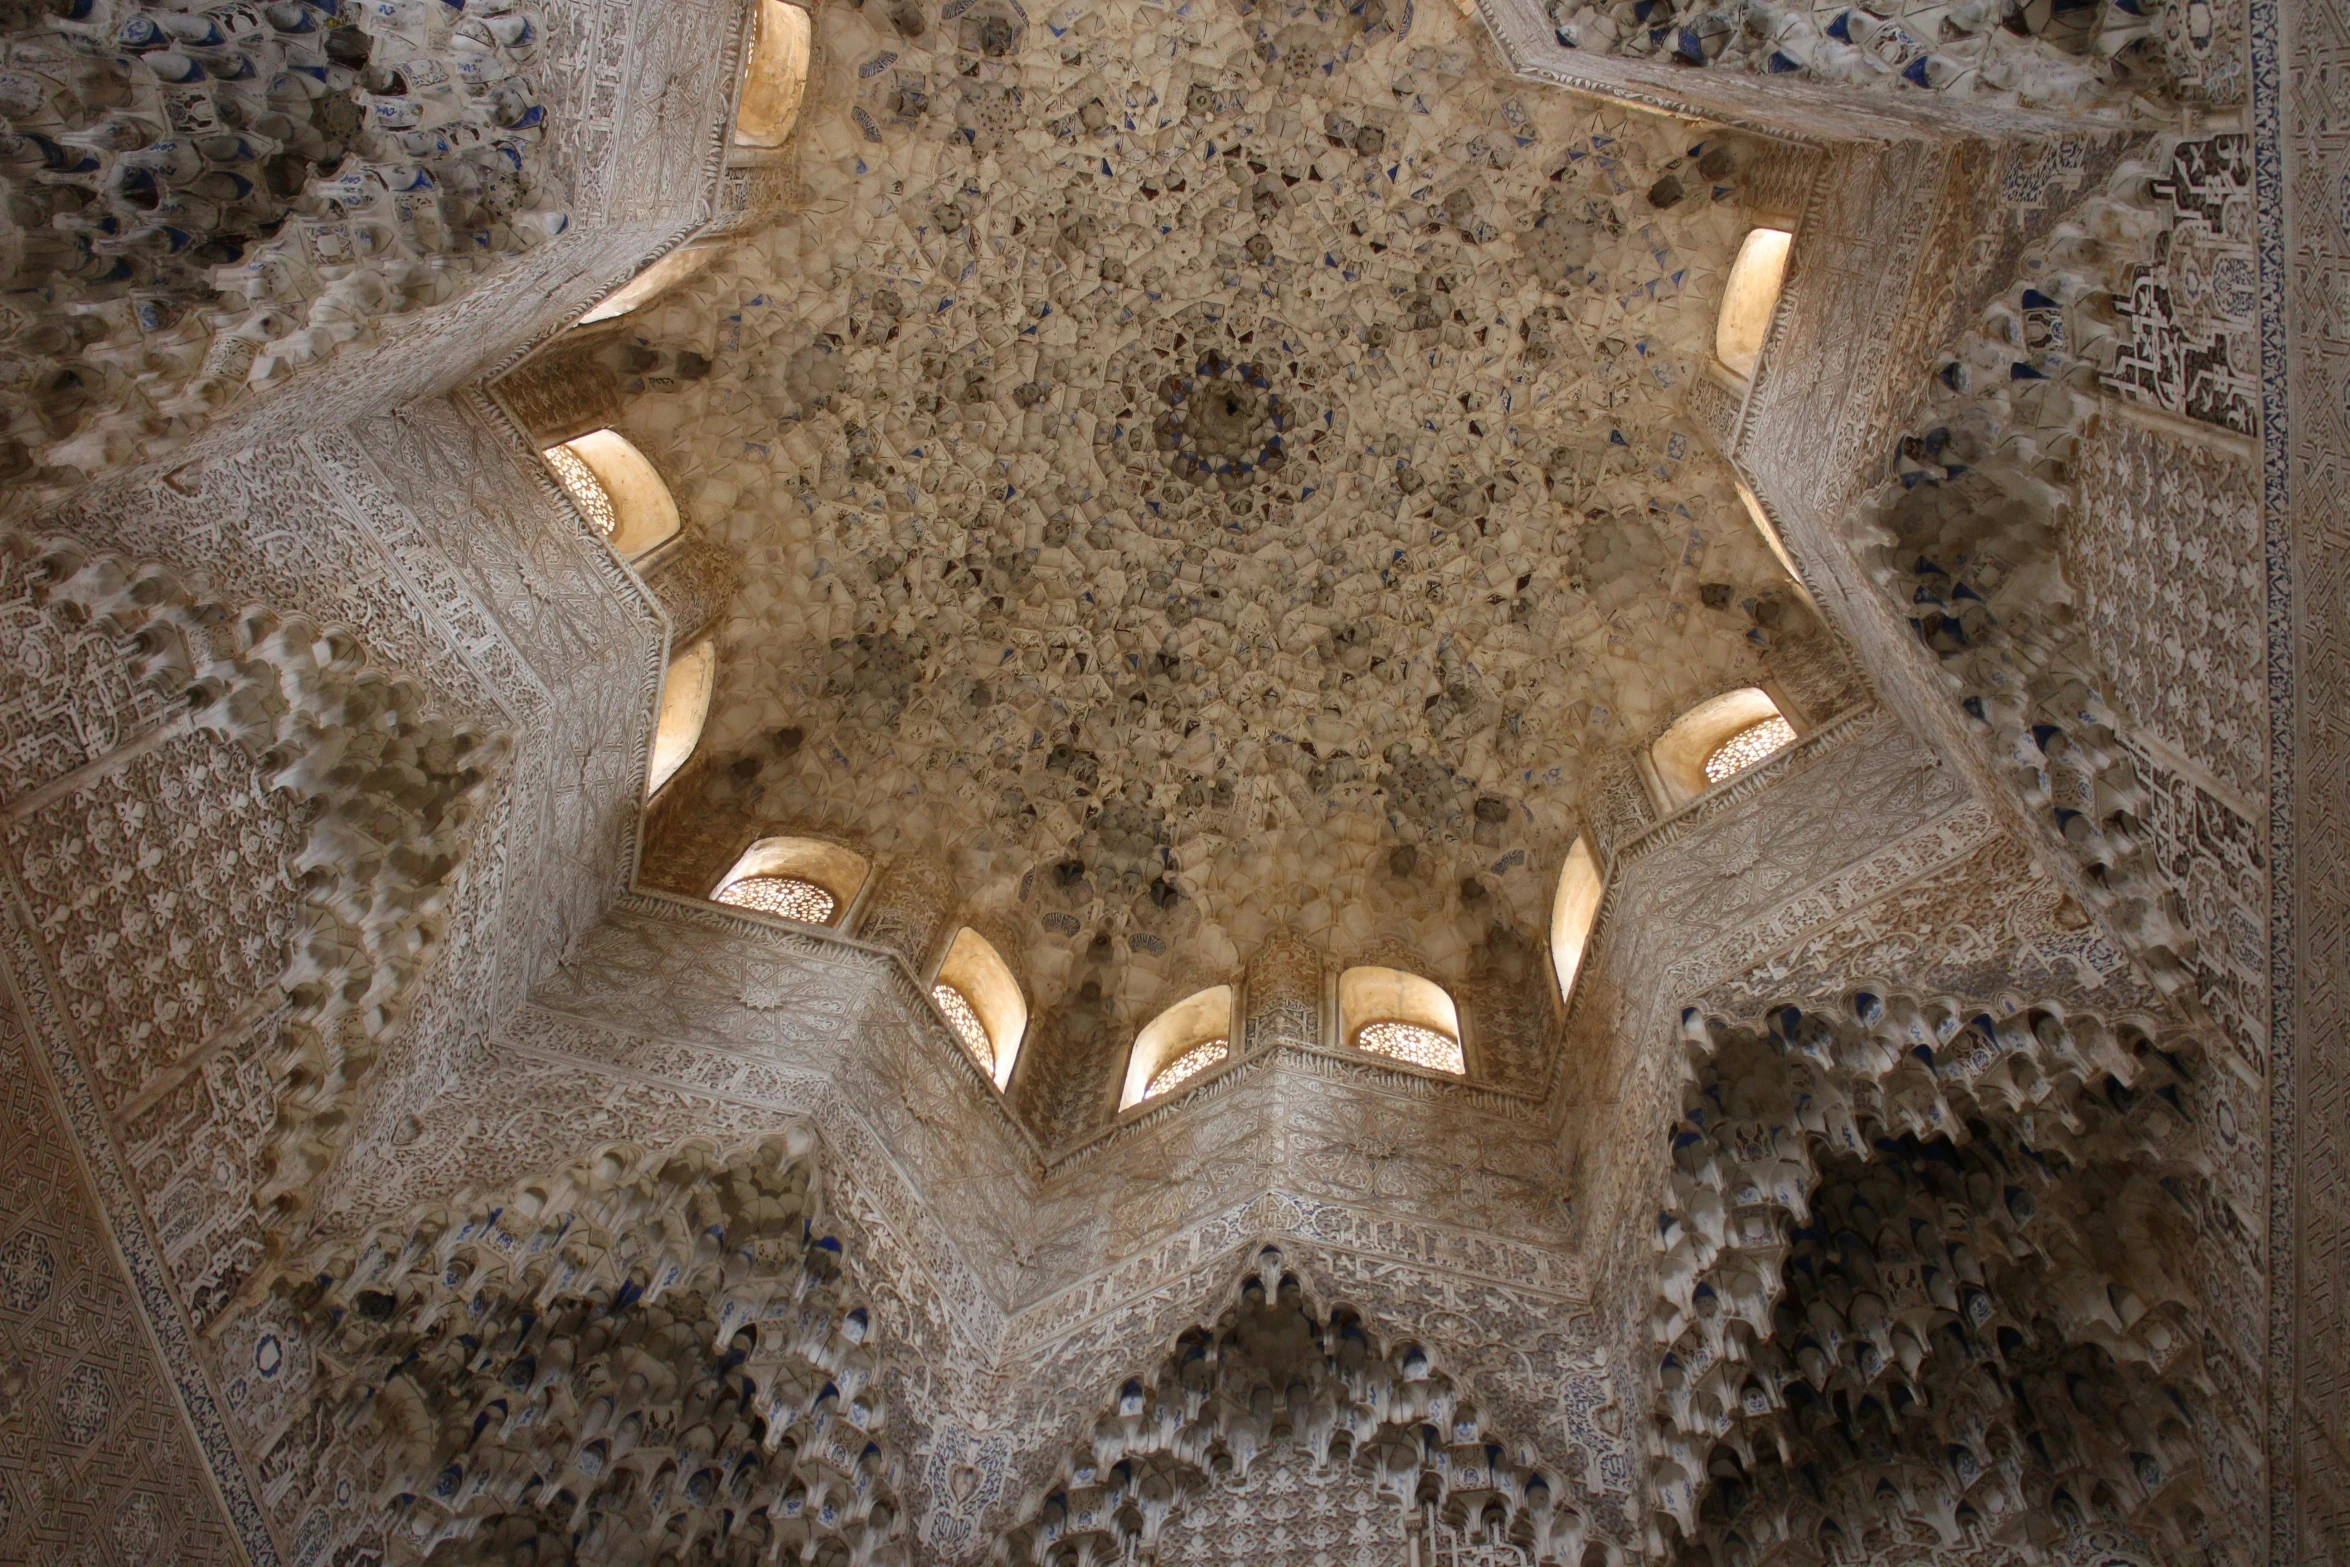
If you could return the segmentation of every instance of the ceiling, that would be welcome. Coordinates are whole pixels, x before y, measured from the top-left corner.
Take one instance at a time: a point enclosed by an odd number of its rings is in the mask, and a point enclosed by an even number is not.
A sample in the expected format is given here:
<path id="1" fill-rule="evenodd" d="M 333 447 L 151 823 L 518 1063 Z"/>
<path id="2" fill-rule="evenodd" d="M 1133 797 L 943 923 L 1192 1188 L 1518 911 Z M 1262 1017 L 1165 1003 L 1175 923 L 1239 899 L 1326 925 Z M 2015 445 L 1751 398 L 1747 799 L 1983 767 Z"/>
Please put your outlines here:
<path id="1" fill-rule="evenodd" d="M 876 0 L 817 12 L 817 65 L 797 159 L 805 207 L 639 316 L 646 356 L 623 424 L 672 479 L 693 527 L 742 557 L 697 786 L 744 804 L 767 830 L 820 832 L 879 854 L 937 854 L 1044 1010 L 1088 980 L 1129 1028 L 1197 985 L 1227 979 L 1265 935 L 1286 927 L 1341 961 L 1374 956 L 1456 984 L 1495 942 L 1534 953 L 1592 766 L 1700 698 L 1754 679 L 1765 640 L 1744 608 L 1785 580 L 1681 400 L 1706 357 L 1725 273 L 1747 227 L 1740 177 L 1757 149 L 1685 124 L 1511 82 L 1474 25 L 1442 6 L 1066 7 L 1036 21 L 995 0 L 939 24 Z"/>

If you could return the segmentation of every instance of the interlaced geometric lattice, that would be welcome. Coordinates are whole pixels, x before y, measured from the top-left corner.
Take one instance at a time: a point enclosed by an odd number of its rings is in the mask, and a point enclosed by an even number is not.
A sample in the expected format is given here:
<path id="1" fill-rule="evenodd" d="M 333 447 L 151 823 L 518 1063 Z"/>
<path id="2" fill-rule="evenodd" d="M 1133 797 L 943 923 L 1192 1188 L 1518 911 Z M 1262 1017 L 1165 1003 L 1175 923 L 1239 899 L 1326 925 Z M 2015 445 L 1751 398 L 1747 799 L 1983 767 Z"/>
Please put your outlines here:
<path id="1" fill-rule="evenodd" d="M 590 467 L 564 444 L 545 448 L 542 454 L 561 484 L 590 525 L 606 538 L 614 536 L 618 523 L 616 510 L 609 494 Z"/>
<path id="2" fill-rule="evenodd" d="M 1706 758 L 1704 770 L 1709 783 L 1717 783 L 1753 765 L 1792 742 L 1796 737 L 1791 725 L 1783 716 L 1774 715 L 1737 732 L 1719 746 Z"/>
<path id="3" fill-rule="evenodd" d="M 759 910 L 804 923 L 822 925 L 831 923 L 839 902 L 829 890 L 803 878 L 781 875 L 746 876 L 722 888 L 714 897 L 717 902 Z"/>
<path id="4" fill-rule="evenodd" d="M 976 1061 L 992 1076 L 996 1063 L 995 1050 L 986 1028 L 962 992 L 950 984 L 938 983 L 933 986 L 933 999 L 948 1019 Z"/>
<path id="5" fill-rule="evenodd" d="M 1465 1059 L 1460 1042 L 1436 1030 L 1399 1021 L 1383 1020 L 1364 1025 L 1355 1033 L 1354 1044 L 1358 1049 L 1400 1060 L 1429 1069 L 1458 1075 L 1465 1074 Z"/>
<path id="6" fill-rule="evenodd" d="M 1206 1069 L 1225 1060 L 1230 1052 L 1227 1038 L 1218 1037 L 1195 1045 L 1159 1070 L 1151 1079 L 1145 1091 L 1145 1098 L 1156 1097 L 1174 1089 Z"/>

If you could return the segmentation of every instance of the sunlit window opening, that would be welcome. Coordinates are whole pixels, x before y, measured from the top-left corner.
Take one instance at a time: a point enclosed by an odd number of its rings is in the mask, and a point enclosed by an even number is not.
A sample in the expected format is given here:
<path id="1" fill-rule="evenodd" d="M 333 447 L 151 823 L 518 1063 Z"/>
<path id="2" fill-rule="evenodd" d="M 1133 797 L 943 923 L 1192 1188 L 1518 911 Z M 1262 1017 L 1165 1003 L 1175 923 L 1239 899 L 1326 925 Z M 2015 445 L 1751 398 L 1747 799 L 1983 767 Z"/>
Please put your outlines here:
<path id="1" fill-rule="evenodd" d="M 1570 848 L 1558 882 L 1551 919 L 1551 948 L 1561 1000 L 1570 997 L 1604 893 L 1604 878 L 1586 839 L 1579 836 Z"/>
<path id="2" fill-rule="evenodd" d="M 837 923 L 864 882 L 869 868 L 866 858 L 842 846 L 810 838 L 779 836 L 757 840 L 742 854 L 710 894 L 715 901 L 759 910 L 804 923 L 823 925 Z"/>
<path id="3" fill-rule="evenodd" d="M 1353 1041 L 1355 1048 L 1374 1054 L 1386 1056 L 1435 1071 L 1459 1074 L 1466 1068 L 1460 1043 L 1433 1029 L 1398 1021 L 1387 1020 L 1367 1024 L 1358 1030 Z"/>
<path id="4" fill-rule="evenodd" d="M 781 0 L 761 0 L 757 10 L 756 35 L 747 58 L 734 129 L 734 141 L 739 147 L 778 148 L 787 140 L 801 108 L 811 56 L 812 29 L 808 11 Z"/>
<path id="5" fill-rule="evenodd" d="M 1793 723 L 1762 688 L 1748 687 L 1727 692 L 1697 704 L 1673 723 L 1648 750 L 1649 778 L 1657 793 L 1657 804 L 1666 811 L 1678 810 L 1714 786 L 1799 738 Z"/>
<path id="6" fill-rule="evenodd" d="M 751 908 L 808 924 L 830 924 L 839 906 L 832 893 L 812 882 L 792 876 L 750 876 L 728 884 L 715 895 L 715 901 L 739 907 Z"/>
<path id="7" fill-rule="evenodd" d="M 995 948 L 974 930 L 966 926 L 958 931 L 935 978 L 931 996 L 973 1057 L 999 1089 L 1007 1085 L 1029 1020 L 1027 1005 L 1016 978 Z"/>
<path id="8" fill-rule="evenodd" d="M 618 518 L 610 496 L 594 472 L 567 444 L 545 448 L 543 455 L 563 488 L 591 527 L 608 540 L 617 530 Z"/>
<path id="9" fill-rule="evenodd" d="M 1736 733 L 1717 747 L 1706 759 L 1704 769 L 1709 782 L 1719 782 L 1751 766 L 1792 742 L 1796 737 L 1792 727 L 1783 716 L 1774 715 Z"/>
<path id="10" fill-rule="evenodd" d="M 962 992 L 953 985 L 941 983 L 932 986 L 933 999 L 977 1062 L 992 1077 L 995 1072 L 996 1058 L 993 1044 L 984 1025 Z"/>
<path id="11" fill-rule="evenodd" d="M 1121 1110 L 1174 1089 L 1230 1058 L 1234 993 L 1228 984 L 1200 990 L 1164 1010 L 1136 1035 L 1120 1101 Z"/>
<path id="12" fill-rule="evenodd" d="M 1810 603 L 1810 595 L 1780 533 L 1759 497 L 1743 480 L 1735 480 L 1735 488 L 1756 530 L 1786 573 L 1791 587 Z"/>
<path id="13" fill-rule="evenodd" d="M 624 559 L 638 558 L 677 534 L 681 525 L 680 513 L 668 487 L 642 452 L 616 431 L 601 428 L 547 449 L 542 454 L 554 475 L 592 528 L 602 535 Z"/>
<path id="14" fill-rule="evenodd" d="M 716 645 L 706 638 L 672 659 L 664 680 L 656 724 L 647 787 L 648 796 L 658 792 L 689 759 L 697 745 L 708 713 L 716 668 Z"/>
<path id="15" fill-rule="evenodd" d="M 1792 237 L 1788 231 L 1758 226 L 1747 233 L 1729 275 L 1717 324 L 1716 355 L 1724 366 L 1741 377 L 1753 376 L 1781 290 Z"/>
<path id="16" fill-rule="evenodd" d="M 1224 1061 L 1229 1056 L 1229 1040 L 1220 1038 L 1197 1044 L 1153 1077 L 1146 1090 L 1146 1098 L 1161 1095 L 1181 1085 L 1208 1068 Z"/>
<path id="17" fill-rule="evenodd" d="M 1449 994 L 1429 980 L 1393 969 L 1362 965 L 1342 973 L 1339 988 L 1341 1039 L 1352 1048 L 1452 1076 L 1465 1074 L 1465 1054 L 1461 1043 L 1457 1010 Z"/>

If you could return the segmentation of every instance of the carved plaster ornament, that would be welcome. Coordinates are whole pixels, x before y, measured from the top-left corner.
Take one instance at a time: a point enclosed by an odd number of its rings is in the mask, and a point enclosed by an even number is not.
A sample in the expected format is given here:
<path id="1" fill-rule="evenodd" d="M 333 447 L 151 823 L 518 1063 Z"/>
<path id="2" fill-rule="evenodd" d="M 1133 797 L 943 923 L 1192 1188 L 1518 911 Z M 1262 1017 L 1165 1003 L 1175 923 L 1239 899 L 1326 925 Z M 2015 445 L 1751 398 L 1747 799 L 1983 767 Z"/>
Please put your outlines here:
<path id="1" fill-rule="evenodd" d="M 2250 1567 L 2266 1497 L 2267 899 L 2252 135 L 2220 128 L 2004 163 L 2023 205 L 2065 198 L 1948 353 L 1867 504 L 1834 523 L 2038 835 L 2028 842 L 1906 729 L 1746 511 L 1730 461 L 1750 399 L 1709 348 L 1725 269 L 1758 222 L 1826 222 L 1825 156 L 1508 78 L 1458 7 L 1271 3 L 1030 13 L 1011 1 L 816 6 L 805 124 L 719 169 L 724 126 L 678 109 L 747 14 L 718 7 L 97 3 L 5 8 L 1 469 L 13 518 L 74 492 L 78 509 L 5 535 L 6 728 L 8 1134 L 39 1200 L 0 1244 L 0 1405 L 46 1466 L 0 1504 L 0 1553 L 93 1512 L 122 1559 L 805 1567 L 1238 1565 Z M 551 296 L 514 259 L 567 226 L 556 136 L 650 89 L 711 170 L 597 237 L 614 263 L 720 213 L 724 256 L 554 355 L 675 486 L 686 534 L 637 570 L 580 540 L 516 432 L 460 397 L 271 446 L 266 414 L 320 360 L 399 351 L 391 320 L 464 295 L 498 364 Z M 1622 58 L 1796 78 L 1805 115 L 1929 99 L 1974 127 L 2040 107 L 2113 122 L 2231 98 L 2233 19 L 2192 4 L 1673 7 L 1552 5 L 1559 41 Z M 1769 681 L 1808 733 L 1665 821 L 1640 782 L 1643 745 L 1698 700 Z M 875 871 L 841 937 L 695 905 L 744 832 L 853 843 Z M 1466 1074 L 1438 1078 L 1323 1049 L 1340 972 L 1393 963 L 1457 1004 Z M 1003 1085 L 971 1072 L 925 995 L 964 928 L 1000 948 L 1034 1035 Z M 703 751 L 650 815 L 625 744 L 665 642 L 693 638 L 722 660 Z M 1126 1117 L 1116 1088 L 1136 1031 L 1185 995 L 1234 985 L 1230 1070 Z M 1544 961 L 1551 892 L 1578 838 L 1609 877 L 1572 1001 Z M 269 585 L 221 592 L 169 548 L 157 496 L 201 502 Z M 236 484 L 84 485 L 249 417 Z M 88 1234 L 111 1289 L 65 1289 L 59 1236 Z M 243 498 L 298 493 L 299 526 Z"/>
<path id="2" fill-rule="evenodd" d="M 372 341 L 380 321 L 449 301 L 499 261 L 562 232 L 569 220 L 541 186 L 547 112 L 530 81 L 547 23 L 508 0 L 463 13 L 424 5 L 339 6 L 275 0 L 270 5 L 18 8 L 8 13 L 8 127 L 0 159 L 19 194 L 2 220 L 22 286 L 46 291 L 44 320 L 9 313 L 0 323 L 32 395 L 13 399 L 0 442 L 0 480 L 23 480 L 54 495 L 106 470 L 178 447 L 219 412 L 356 342 Z"/>

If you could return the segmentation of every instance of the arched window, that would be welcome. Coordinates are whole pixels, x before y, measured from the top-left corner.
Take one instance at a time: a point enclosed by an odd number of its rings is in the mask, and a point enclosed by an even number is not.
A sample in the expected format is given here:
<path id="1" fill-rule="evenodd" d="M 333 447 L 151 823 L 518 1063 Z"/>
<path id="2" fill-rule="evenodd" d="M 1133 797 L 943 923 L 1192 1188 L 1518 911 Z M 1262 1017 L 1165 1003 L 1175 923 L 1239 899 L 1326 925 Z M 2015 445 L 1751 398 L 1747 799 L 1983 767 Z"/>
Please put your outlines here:
<path id="1" fill-rule="evenodd" d="M 811 56 L 812 29 L 808 11 L 780 0 L 758 0 L 755 38 L 747 56 L 733 135 L 736 146 L 768 148 L 781 147 L 788 138 L 801 107 Z"/>
<path id="2" fill-rule="evenodd" d="M 1389 968 L 1361 966 L 1345 970 L 1339 981 L 1339 1007 L 1342 1041 L 1353 1048 L 1454 1076 L 1466 1073 L 1457 1010 L 1449 994 L 1429 980 Z"/>
<path id="3" fill-rule="evenodd" d="M 1794 727 L 1763 690 L 1751 687 L 1719 695 L 1697 705 L 1675 722 L 1650 748 L 1651 773 L 1664 809 L 1674 811 L 1718 783 L 1755 764 L 1798 737 Z"/>
<path id="4" fill-rule="evenodd" d="M 577 324 L 586 325 L 623 316 L 704 270 L 722 252 L 718 245 L 682 246 L 657 259 L 582 315 Z"/>
<path id="5" fill-rule="evenodd" d="M 1743 378 L 1753 375 L 1781 289 L 1792 236 L 1788 231 L 1758 226 L 1747 233 L 1729 275 L 1717 324 L 1716 353 L 1722 365 Z"/>
<path id="6" fill-rule="evenodd" d="M 665 675 L 655 729 L 647 788 L 648 796 L 659 791 L 693 754 L 707 716 L 715 677 L 716 651 L 713 641 L 705 639 L 672 658 Z"/>
<path id="7" fill-rule="evenodd" d="M 647 458 L 627 439 L 609 428 L 596 430 L 543 451 L 543 457 L 585 518 L 624 559 L 636 559 L 677 534 L 681 524 L 680 513 L 668 488 Z"/>
<path id="8" fill-rule="evenodd" d="M 1167 1093 L 1230 1058 L 1233 992 L 1228 984 L 1201 990 L 1165 1010 L 1135 1037 L 1119 1108 L 1123 1109 Z"/>
<path id="9" fill-rule="evenodd" d="M 1604 878 L 1586 839 L 1580 835 L 1571 846 L 1560 875 L 1553 905 L 1550 942 L 1557 982 L 1562 1000 L 1570 998 L 1604 891 Z"/>
<path id="10" fill-rule="evenodd" d="M 958 931 L 938 971 L 932 989 L 933 999 L 973 1057 L 1000 1089 L 1007 1084 L 1029 1019 L 1026 1003 L 1015 977 L 991 943 L 967 926 Z"/>
<path id="11" fill-rule="evenodd" d="M 725 875 L 710 896 L 717 902 L 755 909 L 807 924 L 836 925 L 867 876 L 868 864 L 864 857 L 837 845 L 799 837 L 769 837 L 754 843 Z"/>

